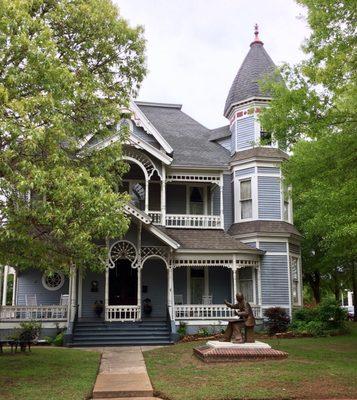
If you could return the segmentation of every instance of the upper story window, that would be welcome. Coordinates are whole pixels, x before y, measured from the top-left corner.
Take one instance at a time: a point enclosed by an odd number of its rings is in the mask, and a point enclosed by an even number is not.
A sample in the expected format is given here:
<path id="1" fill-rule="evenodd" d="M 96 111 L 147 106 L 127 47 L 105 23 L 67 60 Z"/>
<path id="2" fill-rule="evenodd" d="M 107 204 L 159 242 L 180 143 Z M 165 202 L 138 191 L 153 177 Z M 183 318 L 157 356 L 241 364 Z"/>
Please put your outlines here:
<path id="1" fill-rule="evenodd" d="M 241 219 L 245 219 L 252 218 L 252 196 L 251 183 L 251 179 L 247 179 L 245 180 L 241 180 L 240 183 L 240 203 L 241 215 Z"/>
<path id="2" fill-rule="evenodd" d="M 285 185 L 283 185 L 283 218 L 285 221 L 289 221 L 289 190 L 287 186 Z"/>
<path id="3" fill-rule="evenodd" d="M 291 271 L 292 291 L 292 300 L 294 305 L 299 304 L 299 289 L 300 285 L 299 280 L 299 273 L 298 269 L 299 265 L 299 259 L 296 257 L 291 257 Z"/>
<path id="4" fill-rule="evenodd" d="M 203 187 L 190 187 L 189 200 L 189 213 L 192 214 L 196 215 L 200 215 L 204 214 L 204 204 Z"/>
<path id="5" fill-rule="evenodd" d="M 271 146 L 272 144 L 272 136 L 271 132 L 267 132 L 261 129 L 260 132 L 260 137 L 262 144 L 263 145 L 267 146 Z"/>

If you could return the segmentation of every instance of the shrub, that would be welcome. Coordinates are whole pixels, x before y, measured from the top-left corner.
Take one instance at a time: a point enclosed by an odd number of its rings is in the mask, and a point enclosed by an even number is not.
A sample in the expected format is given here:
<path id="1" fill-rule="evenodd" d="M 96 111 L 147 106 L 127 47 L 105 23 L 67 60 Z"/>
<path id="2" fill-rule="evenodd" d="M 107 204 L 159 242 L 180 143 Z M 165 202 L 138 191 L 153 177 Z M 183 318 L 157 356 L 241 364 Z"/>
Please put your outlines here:
<path id="1" fill-rule="evenodd" d="M 198 331 L 198 335 L 206 337 L 210 335 L 210 333 L 208 329 L 204 327 L 202 329 L 201 327 Z"/>
<path id="2" fill-rule="evenodd" d="M 58 334 L 57 335 L 53 340 L 53 342 L 52 340 L 53 345 L 58 346 L 63 346 L 64 337 L 64 333 L 62 332 Z"/>
<path id="3" fill-rule="evenodd" d="M 290 322 L 289 316 L 284 308 L 278 307 L 272 307 L 264 310 L 264 316 L 268 318 L 266 325 L 268 330 L 268 334 L 271 336 L 277 333 L 286 332 Z"/>
<path id="4" fill-rule="evenodd" d="M 329 334 L 338 334 L 347 332 L 347 327 L 346 323 L 347 319 L 347 313 L 339 305 L 336 301 L 328 299 L 324 299 L 319 305 L 313 308 L 304 308 L 296 311 L 293 316 L 291 327 L 293 331 L 299 334 L 308 334 L 314 336 L 323 336 Z"/>
<path id="5" fill-rule="evenodd" d="M 33 341 L 39 339 L 41 330 L 41 323 L 33 321 L 28 321 L 30 322 L 22 322 L 20 325 L 19 336 L 19 340 L 24 341 Z"/>
<path id="6" fill-rule="evenodd" d="M 185 323 L 181 321 L 179 325 L 179 327 L 177 331 L 177 332 L 180 336 L 181 338 L 185 336 L 187 332 L 187 330 L 186 323 Z"/>

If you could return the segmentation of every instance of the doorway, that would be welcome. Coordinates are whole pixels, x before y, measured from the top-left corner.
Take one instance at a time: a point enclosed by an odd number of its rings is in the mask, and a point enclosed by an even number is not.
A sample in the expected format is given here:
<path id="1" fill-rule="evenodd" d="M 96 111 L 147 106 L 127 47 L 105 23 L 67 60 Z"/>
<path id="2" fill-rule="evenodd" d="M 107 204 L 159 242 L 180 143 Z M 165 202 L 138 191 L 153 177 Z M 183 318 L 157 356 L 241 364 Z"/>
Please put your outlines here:
<path id="1" fill-rule="evenodd" d="M 109 270 L 109 305 L 137 305 L 137 270 L 132 268 L 129 260 L 125 259 L 116 261 L 115 267 Z"/>

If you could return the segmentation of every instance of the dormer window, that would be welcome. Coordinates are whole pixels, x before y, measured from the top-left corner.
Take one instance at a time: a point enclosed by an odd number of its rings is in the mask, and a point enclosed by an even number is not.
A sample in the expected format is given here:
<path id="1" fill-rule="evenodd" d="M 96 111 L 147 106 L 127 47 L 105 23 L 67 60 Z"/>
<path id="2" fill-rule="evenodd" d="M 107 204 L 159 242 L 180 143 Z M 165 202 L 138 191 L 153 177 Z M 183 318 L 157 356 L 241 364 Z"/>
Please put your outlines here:
<path id="1" fill-rule="evenodd" d="M 245 180 L 241 180 L 240 183 L 240 203 L 241 215 L 241 219 L 245 219 L 252 218 L 252 196 L 251 183 L 251 179 L 247 179 Z"/>

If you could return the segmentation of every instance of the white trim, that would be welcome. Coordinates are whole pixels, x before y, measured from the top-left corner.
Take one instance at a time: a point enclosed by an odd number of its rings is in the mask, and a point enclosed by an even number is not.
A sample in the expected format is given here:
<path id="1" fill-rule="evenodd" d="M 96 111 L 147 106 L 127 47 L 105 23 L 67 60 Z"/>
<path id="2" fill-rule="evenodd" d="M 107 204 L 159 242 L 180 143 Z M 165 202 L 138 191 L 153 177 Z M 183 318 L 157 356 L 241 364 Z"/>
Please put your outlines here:
<path id="1" fill-rule="evenodd" d="M 136 105 L 134 101 L 130 101 L 130 110 L 133 112 L 134 116 L 134 122 L 137 126 L 141 126 L 147 133 L 153 135 L 155 138 L 160 144 L 166 152 L 171 154 L 173 151 L 172 147 L 169 144 L 162 136 L 159 132 L 154 126 L 148 119 L 145 114 L 141 111 L 138 105 Z M 138 118 L 141 124 L 137 124 L 136 119 L 137 118 Z"/>
<path id="2" fill-rule="evenodd" d="M 61 280 L 58 286 L 54 287 L 48 286 L 46 282 L 46 277 L 47 279 L 48 275 L 46 272 L 42 275 L 42 277 L 41 281 L 44 288 L 50 291 L 56 291 L 60 289 L 61 289 L 65 282 L 65 277 L 63 273 L 61 272 L 55 271 L 54 273 L 58 274 L 60 276 Z"/>
<path id="3" fill-rule="evenodd" d="M 179 249 L 180 245 L 179 243 L 178 243 L 173 239 L 167 235 L 162 231 L 160 229 L 153 225 L 147 225 L 149 226 L 145 226 L 145 228 L 171 247 L 176 250 Z"/>
<path id="4" fill-rule="evenodd" d="M 68 325 L 66 321 L 41 321 L 41 328 L 44 329 L 54 329 L 58 328 L 62 329 L 67 327 L 67 325 Z M 18 322 L 6 321 L 2 321 L 1 320 L 0 331 L 6 329 L 13 329 L 20 328 L 20 324 L 24 321 Z"/>

